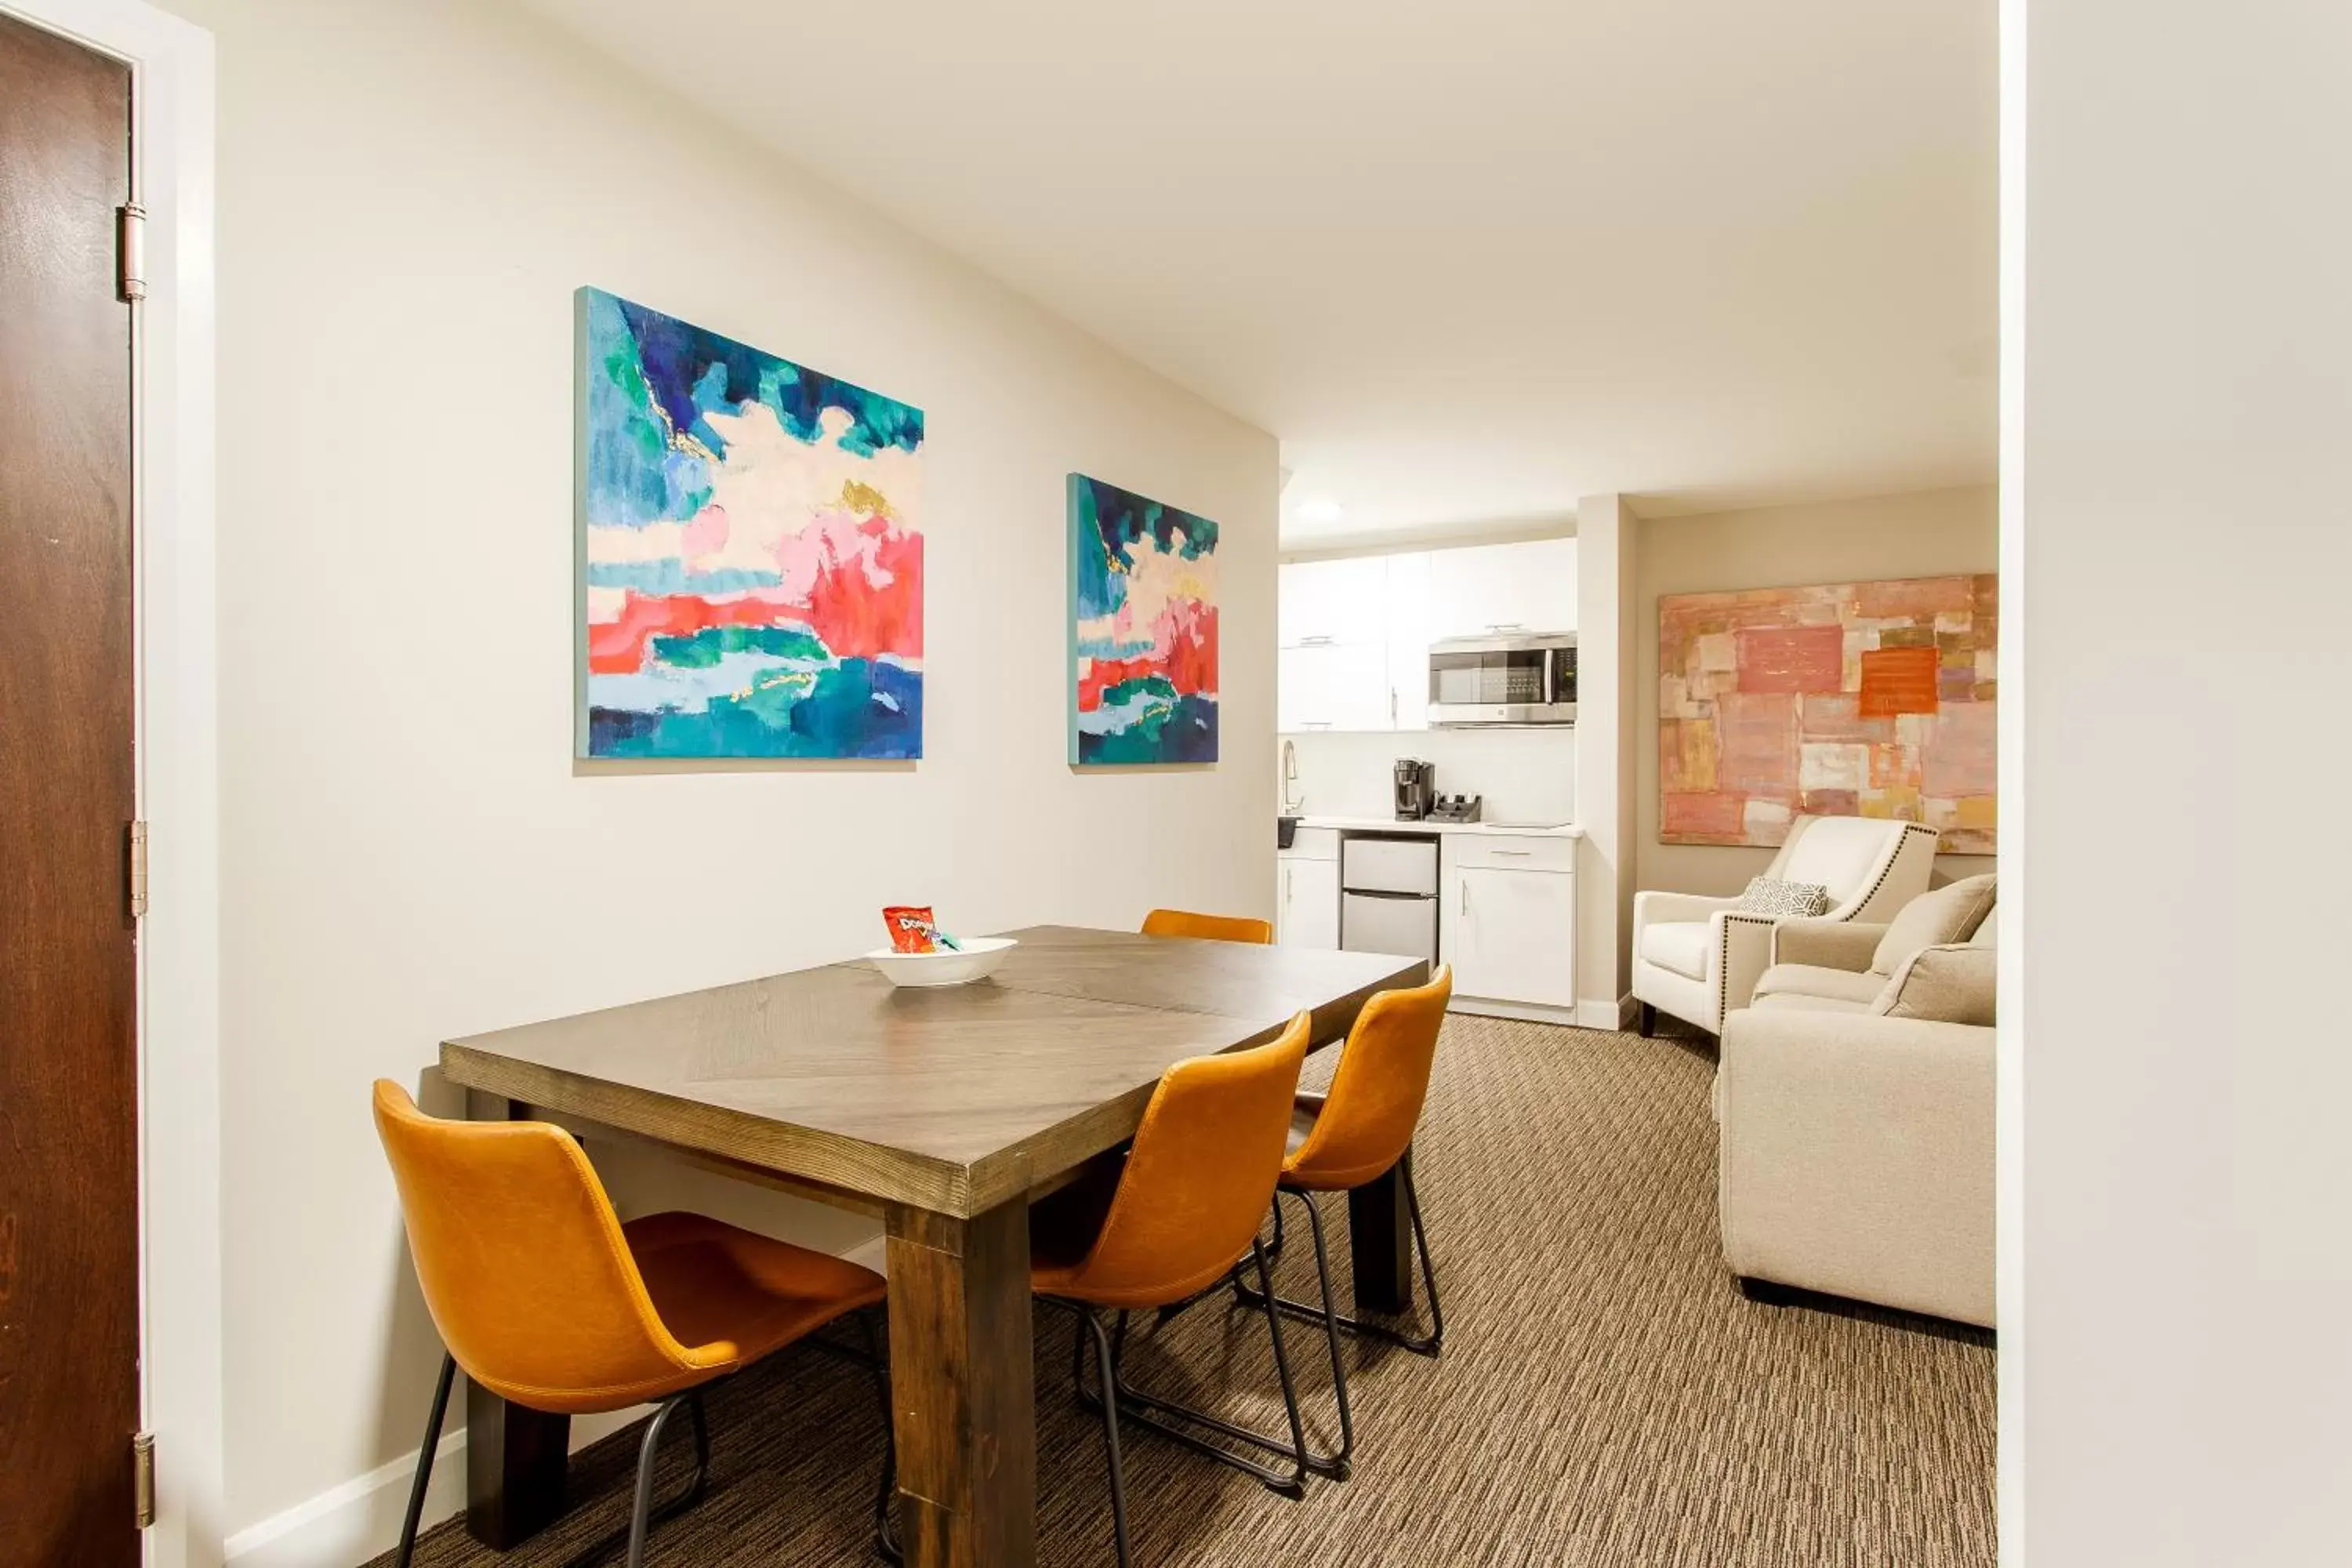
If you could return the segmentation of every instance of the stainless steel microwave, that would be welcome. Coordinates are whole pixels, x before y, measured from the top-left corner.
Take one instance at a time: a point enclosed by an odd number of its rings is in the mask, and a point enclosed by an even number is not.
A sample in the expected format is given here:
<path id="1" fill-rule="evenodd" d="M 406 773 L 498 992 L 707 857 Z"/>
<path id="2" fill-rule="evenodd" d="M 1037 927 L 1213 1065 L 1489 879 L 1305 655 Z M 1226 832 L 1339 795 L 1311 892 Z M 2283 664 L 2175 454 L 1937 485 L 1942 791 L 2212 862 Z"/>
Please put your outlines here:
<path id="1" fill-rule="evenodd" d="M 1483 637 L 1448 639 L 1432 645 L 1429 657 L 1429 723 L 1433 727 L 1572 725 L 1577 718 L 1577 634 L 1511 634 Z"/>

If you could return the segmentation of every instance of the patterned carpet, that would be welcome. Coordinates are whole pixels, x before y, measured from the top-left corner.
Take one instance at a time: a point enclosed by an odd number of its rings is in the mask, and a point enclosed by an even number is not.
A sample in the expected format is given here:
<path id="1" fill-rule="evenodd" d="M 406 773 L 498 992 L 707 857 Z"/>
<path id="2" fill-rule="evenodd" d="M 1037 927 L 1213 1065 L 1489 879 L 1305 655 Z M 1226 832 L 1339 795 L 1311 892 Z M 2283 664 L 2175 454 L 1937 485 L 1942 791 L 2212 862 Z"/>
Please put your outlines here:
<path id="1" fill-rule="evenodd" d="M 1359 1447 L 1352 1480 L 1315 1483 L 1297 1503 L 1144 1433 L 1124 1432 L 1138 1568 L 1181 1564 L 1328 1568 L 1989 1568 L 1993 1563 L 1993 1353 L 1987 1343 L 1870 1310 L 1756 1306 L 1722 1272 L 1715 1229 L 1711 1053 L 1694 1042 L 1463 1017 L 1449 1022 L 1415 1159 L 1446 1306 L 1448 1345 L 1441 1362 L 1369 1345 L 1350 1350 Z M 696 1510 L 654 1532 L 651 1565 L 865 1565 L 880 1422 L 866 1372 L 804 1349 L 782 1356 L 715 1396 L 712 1490 Z M 1066 1566 L 1113 1561 L 1099 1426 L 1069 1399 L 1070 1317 L 1042 1310 L 1038 1319 L 1039 1560 Z M 1128 1356 L 1133 1380 L 1272 1426 L 1280 1415 L 1263 1318 L 1211 1300 L 1150 1336 L 1139 1318 Z M 589 1500 L 559 1528 L 502 1557 L 445 1525 L 419 1547 L 422 1568 L 551 1566 L 625 1521 L 634 1430 L 575 1457 L 572 1495 Z M 1286 1339 L 1312 1421 L 1330 1410 L 1320 1333 L 1293 1324 Z M 1311 1259 L 1304 1245 L 1284 1249 L 1284 1289 L 1312 1295 Z M 1328 1078 L 1333 1052 L 1310 1062 L 1309 1078 Z"/>

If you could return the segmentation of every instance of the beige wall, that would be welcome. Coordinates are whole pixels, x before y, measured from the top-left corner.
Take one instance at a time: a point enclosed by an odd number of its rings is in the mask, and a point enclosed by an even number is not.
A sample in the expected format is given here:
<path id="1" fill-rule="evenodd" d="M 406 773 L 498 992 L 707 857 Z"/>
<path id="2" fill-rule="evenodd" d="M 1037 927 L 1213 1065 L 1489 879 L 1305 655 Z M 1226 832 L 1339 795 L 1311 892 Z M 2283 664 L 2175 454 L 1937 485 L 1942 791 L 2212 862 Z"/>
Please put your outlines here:
<path id="1" fill-rule="evenodd" d="M 2352 595 L 2352 14 L 2337 0 L 2038 0 L 2005 35 L 2004 91 L 2023 91 L 2024 141 L 2002 228 L 2022 258 L 2022 299 L 2007 301 L 2007 536 L 2024 589 L 2006 607 L 2023 667 L 2002 715 L 2022 730 L 2002 858 L 2003 1175 L 2023 1202 L 2003 1234 L 2002 1552 L 2036 1568 L 2284 1568 L 2352 1562 L 2352 1139 L 2344 910 L 2352 861 L 2341 804 L 2352 763 L 2342 671 Z"/>
<path id="2" fill-rule="evenodd" d="M 1612 493 L 1581 498 L 1579 511 L 1579 714 L 1577 756 L 1578 819 L 1587 831 L 1579 858 L 1577 961 L 1580 1021 L 1587 1026 L 1615 1026 L 1630 990 L 1631 910 L 1638 858 L 1635 752 L 1640 749 L 1638 724 L 1629 730 L 1627 715 L 1635 711 L 1636 699 L 1628 672 L 1636 668 L 1638 521 L 1624 496 Z"/>
<path id="3" fill-rule="evenodd" d="M 506 6 L 365 0 L 327 5 L 178 0 L 218 37 L 224 1187 L 227 1532 L 261 1522 L 415 1448 L 437 1353 L 407 1272 L 392 1187 L 366 1114 L 371 1078 L 415 1081 L 445 1037 L 843 957 L 877 944 L 880 904 L 922 899 L 966 931 L 1053 919 L 1123 926 L 1157 902 L 1270 914 L 1276 450 L 1272 437 L 1201 403 Z M 928 410 L 927 757 L 915 767 L 730 767 L 587 773 L 572 765 L 572 289 L 593 282 L 917 404 Z M 1076 775 L 1066 765 L 1064 475 L 1076 468 L 1164 498 L 1223 521 L 1223 763 L 1215 770 Z M 806 1234 L 845 1245 L 859 1228 L 832 1222 Z"/>
<path id="4" fill-rule="evenodd" d="M 1658 598 L 1670 594 L 1993 571 L 1998 568 L 1998 494 L 1990 487 L 1928 491 L 1840 502 L 1645 521 L 1639 528 L 1636 753 L 1638 819 L 1637 886 L 1717 895 L 1736 894 L 1770 861 L 1770 848 L 1659 844 L 1658 672 Z M 1992 870 L 1990 857 L 1945 856 L 1938 862 L 1939 878 Z"/>

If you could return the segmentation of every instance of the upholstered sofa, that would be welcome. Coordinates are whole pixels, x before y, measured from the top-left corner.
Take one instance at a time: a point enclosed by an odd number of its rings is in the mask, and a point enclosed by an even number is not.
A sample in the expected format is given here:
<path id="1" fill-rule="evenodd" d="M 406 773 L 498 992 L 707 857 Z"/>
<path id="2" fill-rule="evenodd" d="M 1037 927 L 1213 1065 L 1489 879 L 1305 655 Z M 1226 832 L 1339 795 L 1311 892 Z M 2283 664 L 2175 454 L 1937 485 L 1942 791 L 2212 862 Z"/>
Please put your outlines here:
<path id="1" fill-rule="evenodd" d="M 1738 900 L 1646 889 L 1634 894 L 1631 992 L 1641 1006 L 1641 1032 L 1650 1034 L 1656 1011 L 1664 1011 L 1712 1033 L 1720 1033 L 1726 1015 L 1747 1004 L 1758 979 L 1771 963 L 1772 933 L 1781 918 L 1740 909 Z M 1765 874 L 1782 880 L 1826 887 L 1832 905 L 1820 919 L 1832 923 L 1885 921 L 1928 886 L 1937 839 L 1937 830 L 1921 824 L 1849 816 L 1800 816 Z"/>
<path id="2" fill-rule="evenodd" d="M 1987 1327 L 1994 1323 L 1994 1124 L 1993 931 L 1990 878 L 1980 897 L 1958 883 L 1914 902 L 1893 925 L 1792 921 L 1774 932 L 1774 965 L 1759 978 L 1751 1006 L 1733 1012 L 1725 1026 L 1715 1091 L 1719 1136 L 1718 1205 L 1725 1262 L 1752 1296 L 1773 1300 L 1776 1287 L 1793 1287 Z"/>

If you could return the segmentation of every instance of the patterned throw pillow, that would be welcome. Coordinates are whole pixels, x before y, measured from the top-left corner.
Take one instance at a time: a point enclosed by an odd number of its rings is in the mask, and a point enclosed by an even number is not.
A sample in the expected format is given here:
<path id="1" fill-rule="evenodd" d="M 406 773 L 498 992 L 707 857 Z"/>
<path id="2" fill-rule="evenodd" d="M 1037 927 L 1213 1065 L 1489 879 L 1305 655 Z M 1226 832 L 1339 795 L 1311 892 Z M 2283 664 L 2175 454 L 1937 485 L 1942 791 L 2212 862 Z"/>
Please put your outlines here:
<path id="1" fill-rule="evenodd" d="M 1831 903 L 1825 884 L 1797 882 L 1760 876 L 1752 879 L 1737 904 L 1739 909 L 1780 918 L 1801 919 L 1815 917 L 1826 912 Z"/>

